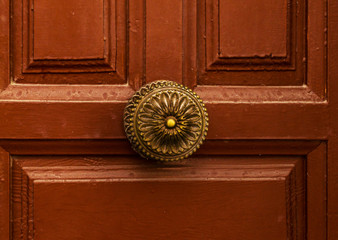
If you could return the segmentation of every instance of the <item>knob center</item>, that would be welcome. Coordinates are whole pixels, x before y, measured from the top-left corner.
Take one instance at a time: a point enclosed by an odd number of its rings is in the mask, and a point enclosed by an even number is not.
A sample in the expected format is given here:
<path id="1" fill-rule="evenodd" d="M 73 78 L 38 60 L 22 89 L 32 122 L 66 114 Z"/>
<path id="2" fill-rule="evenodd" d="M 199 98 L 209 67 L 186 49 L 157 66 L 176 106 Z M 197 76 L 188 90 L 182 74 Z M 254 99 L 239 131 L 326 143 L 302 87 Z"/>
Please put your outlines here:
<path id="1" fill-rule="evenodd" d="M 166 120 L 166 127 L 169 128 L 174 128 L 175 127 L 177 123 L 175 118 L 173 117 L 168 117 Z"/>

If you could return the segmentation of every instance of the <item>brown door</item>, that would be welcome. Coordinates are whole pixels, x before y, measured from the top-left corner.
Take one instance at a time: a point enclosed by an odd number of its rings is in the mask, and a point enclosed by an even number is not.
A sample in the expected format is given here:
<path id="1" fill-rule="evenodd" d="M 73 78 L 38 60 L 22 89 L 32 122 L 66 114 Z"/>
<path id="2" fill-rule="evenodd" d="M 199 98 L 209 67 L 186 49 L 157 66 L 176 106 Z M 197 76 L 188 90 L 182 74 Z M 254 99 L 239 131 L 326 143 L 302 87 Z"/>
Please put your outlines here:
<path id="1" fill-rule="evenodd" d="M 166 239 L 297 240 L 333 240 L 338 239 L 338 46 L 338 2 L 322 0 L 131 0 L 15 0 L 0 2 L 0 175 L 0 239 L 33 239 L 37 240 L 84 239 Z M 186 160 L 165 164 L 143 159 L 132 150 L 123 130 L 123 110 L 128 100 L 142 85 L 160 79 L 176 81 L 193 89 L 206 104 L 210 118 L 207 138 L 200 150 Z"/>

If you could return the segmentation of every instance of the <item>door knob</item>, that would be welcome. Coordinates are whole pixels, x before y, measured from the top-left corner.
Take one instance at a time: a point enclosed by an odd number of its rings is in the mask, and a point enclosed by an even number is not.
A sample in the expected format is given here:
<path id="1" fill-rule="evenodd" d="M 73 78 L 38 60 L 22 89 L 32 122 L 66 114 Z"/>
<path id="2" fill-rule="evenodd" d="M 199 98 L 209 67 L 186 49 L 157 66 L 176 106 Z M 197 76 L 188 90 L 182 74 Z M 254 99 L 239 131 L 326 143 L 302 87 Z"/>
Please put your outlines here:
<path id="1" fill-rule="evenodd" d="M 208 129 L 208 115 L 205 106 L 199 96 L 190 89 L 180 84 L 170 81 L 162 80 L 150 83 L 140 88 L 129 101 L 124 111 L 124 126 L 126 135 L 131 144 L 133 149 L 143 157 L 149 159 L 164 161 L 173 161 L 182 159 L 188 157 L 198 149 L 205 139 Z"/>

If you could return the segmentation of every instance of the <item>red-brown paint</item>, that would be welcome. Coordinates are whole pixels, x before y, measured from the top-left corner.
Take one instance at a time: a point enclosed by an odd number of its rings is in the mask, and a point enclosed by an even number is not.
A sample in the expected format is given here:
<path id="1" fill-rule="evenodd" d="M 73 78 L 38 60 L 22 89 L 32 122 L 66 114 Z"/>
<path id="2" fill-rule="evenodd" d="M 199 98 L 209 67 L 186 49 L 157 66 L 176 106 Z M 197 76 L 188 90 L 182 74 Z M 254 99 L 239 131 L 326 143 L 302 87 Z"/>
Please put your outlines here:
<path id="1" fill-rule="evenodd" d="M 256 1 L 252 3 L 232 0 L 179 1 L 137 0 L 133 1 L 107 0 L 89 2 L 81 1 L 67 1 L 67 6 L 49 1 L 15 1 L 10 6 L 8 1 L 0 1 L 0 135 L 0 239 L 231 239 L 283 239 L 334 240 L 338 238 L 338 165 L 336 160 L 338 153 L 337 123 L 338 91 L 338 4 L 332 1 Z M 198 152 L 188 160 L 167 165 L 143 160 L 133 152 L 124 135 L 122 113 L 127 101 L 140 86 L 156 79 L 174 80 L 195 89 L 206 104 L 210 117 L 210 126 L 207 140 Z M 93 21 L 89 26 L 84 26 L 89 17 Z"/>

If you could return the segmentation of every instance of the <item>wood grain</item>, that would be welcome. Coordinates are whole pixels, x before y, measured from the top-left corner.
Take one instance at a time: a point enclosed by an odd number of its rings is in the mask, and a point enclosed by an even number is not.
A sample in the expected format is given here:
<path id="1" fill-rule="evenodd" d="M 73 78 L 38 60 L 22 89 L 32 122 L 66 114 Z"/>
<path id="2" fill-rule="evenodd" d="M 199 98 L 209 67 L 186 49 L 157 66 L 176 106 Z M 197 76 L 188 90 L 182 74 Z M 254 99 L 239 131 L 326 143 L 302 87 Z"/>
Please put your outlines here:
<path id="1" fill-rule="evenodd" d="M 12 44 L 13 80 L 17 83 L 66 84 L 98 84 L 102 83 L 109 84 L 121 84 L 127 82 L 126 70 L 127 42 L 126 37 L 127 25 L 126 12 L 127 7 L 125 2 L 112 0 L 99 0 L 90 4 L 84 1 L 65 1 L 61 2 L 55 1 L 37 1 L 13 1 L 13 26 L 12 30 L 13 40 Z"/>
<path id="2" fill-rule="evenodd" d="M 21 225 L 15 225 L 13 235 L 14 239 L 19 238 L 19 234 L 36 239 L 83 239 L 100 237 L 106 239 L 156 239 L 160 238 L 173 239 L 184 239 L 188 238 L 201 239 L 209 238 L 216 239 L 263 239 L 292 239 L 301 238 L 303 234 L 304 215 L 295 210 L 304 206 L 304 192 L 297 190 L 304 187 L 301 175 L 293 175 L 297 168 L 302 169 L 302 158 L 296 157 L 279 158 L 275 157 L 258 158 L 252 157 L 207 158 L 197 159 L 193 165 L 189 161 L 179 167 L 174 165 L 154 165 L 148 162 L 119 157 L 107 158 L 95 158 L 15 157 L 13 172 L 13 199 L 15 219 L 22 219 Z M 90 225 L 92 228 L 83 229 L 83 225 Z M 260 198 L 263 194 L 269 198 Z M 34 204 L 34 212 L 30 210 Z M 291 188 L 285 185 L 291 183 Z M 35 228 L 34 234 L 30 229 Z"/>
<path id="3" fill-rule="evenodd" d="M 0 140 L 0 145 L 7 151 L 14 155 L 137 155 L 131 148 L 128 139 L 120 140 L 37 140 L 28 139 L 26 140 L 14 140 Z M 201 155 L 205 155 L 209 156 L 214 155 L 282 155 L 306 155 L 313 151 L 321 144 L 321 141 L 283 140 L 256 140 L 209 140 L 205 142 L 197 153 L 197 156 Z"/>
<path id="4" fill-rule="evenodd" d="M 210 219 L 217 226 L 224 223 L 231 215 L 231 222 L 234 223 L 234 219 L 246 224 L 246 231 L 237 225 L 233 225 L 240 233 L 219 230 L 209 234 L 208 224 L 201 230 L 190 232 L 180 231 L 176 237 L 180 239 L 189 234 L 209 235 L 214 233 L 215 239 L 227 236 L 240 236 L 255 239 L 268 236 L 276 231 L 283 231 L 277 236 L 286 236 L 290 239 L 302 238 L 305 233 L 304 213 L 308 211 L 308 239 L 316 239 L 323 232 L 326 221 L 326 144 L 317 142 L 299 143 L 298 148 L 296 142 L 281 141 L 279 146 L 271 145 L 273 151 L 267 151 L 266 146 L 274 142 L 268 141 L 262 142 L 260 156 L 251 155 L 257 153 L 257 141 L 252 141 L 249 156 L 202 156 L 177 163 L 156 163 L 133 156 L 119 156 L 111 157 L 97 156 L 85 157 L 73 156 L 65 157 L 64 154 L 73 154 L 69 152 L 61 152 L 55 147 L 46 154 L 60 154 L 64 156 L 32 156 L 34 151 L 21 145 L 14 144 L 10 151 L 14 154 L 23 156 L 15 156 L 12 172 L 13 180 L 12 194 L 13 216 L 13 236 L 33 237 L 44 239 L 47 232 L 54 232 L 54 230 L 33 233 L 33 228 L 46 230 L 50 224 L 50 215 L 55 216 L 53 225 L 68 230 L 64 224 L 71 220 L 67 226 L 72 226 L 67 235 L 60 239 L 70 239 L 74 236 L 92 236 L 93 231 L 83 234 L 81 220 L 98 228 L 95 234 L 99 232 L 108 238 L 113 235 L 111 225 L 104 226 L 105 218 L 114 218 L 107 209 L 111 209 L 113 214 L 118 209 L 127 222 L 141 228 L 135 233 L 121 231 L 120 224 L 116 225 L 120 230 L 113 234 L 122 238 L 132 238 L 136 236 L 144 236 L 149 239 L 167 233 L 152 231 L 142 232 L 144 224 L 176 227 L 162 221 L 154 223 L 150 213 L 158 214 L 157 210 L 166 209 L 176 212 L 175 208 L 161 204 L 154 209 L 157 203 L 165 203 L 162 199 L 171 199 L 167 188 L 173 188 L 178 195 L 177 187 L 196 195 L 196 201 L 191 202 L 183 196 L 175 199 L 185 199 L 191 208 L 196 204 L 202 204 L 207 207 L 197 215 L 207 219 L 213 211 L 211 206 L 233 206 L 234 202 L 241 204 L 233 214 L 228 208 L 219 216 L 220 222 Z M 256 232 L 257 227 L 250 229 L 257 221 L 255 212 L 251 209 L 253 201 L 264 206 L 265 217 L 269 216 L 268 210 L 281 199 L 285 201 L 277 208 L 284 207 L 285 218 L 280 216 L 278 221 L 286 221 L 288 228 L 275 228 L 280 225 L 268 225 L 270 231 Z M 152 206 L 143 213 L 139 210 L 131 216 L 138 216 L 146 221 L 141 227 L 131 220 L 129 214 L 123 214 L 123 206 L 130 214 L 130 206 L 140 209 L 138 205 L 141 196 Z M 243 197 L 243 193 L 248 194 L 270 195 L 272 190 L 279 191 L 274 194 L 276 201 L 266 198 L 268 202 L 261 202 L 263 198 L 253 195 Z M 229 149 L 238 153 L 239 150 L 233 149 L 237 145 L 249 150 L 250 142 L 234 141 Z M 117 191 L 120 197 L 125 195 L 138 200 L 129 203 L 123 201 L 130 198 L 117 198 L 107 193 Z M 213 195 L 230 196 L 225 191 L 237 192 L 238 187 L 238 200 L 233 199 L 236 195 L 230 194 L 232 198 L 220 198 Z M 172 224 L 179 223 L 178 212 L 168 218 Z M 204 186 L 207 194 L 208 198 L 203 198 L 200 191 Z M 172 205 L 173 199 L 169 201 L 170 206 L 178 206 L 179 203 Z M 285 191 L 284 197 L 280 198 L 281 191 Z M 245 199 L 250 200 L 250 204 L 244 204 Z M 305 205 L 305 193 L 307 193 L 307 205 Z M 260 205 L 254 205 L 257 212 Z M 238 210 L 247 212 L 242 215 Z M 280 181 L 285 183 L 277 187 Z M 112 201 L 119 205 L 111 205 Z M 250 205 L 250 209 L 242 208 Z M 148 188 L 152 189 L 149 196 Z M 26 145 L 32 142 L 26 140 Z M 222 204 L 216 202 L 222 199 Z M 131 197 L 131 193 L 138 197 Z M 319 218 L 310 216 L 324 216 Z M 10 146 L 2 141 L 3 145 Z M 276 153 L 280 156 L 271 156 Z M 248 216 L 243 219 L 239 216 Z M 271 224 L 274 220 L 265 223 Z M 70 197 L 73 193 L 77 196 Z M 93 200 L 88 202 L 88 197 Z M 208 205 L 211 201 L 215 204 Z M 35 146 L 41 146 L 38 142 Z M 224 205 L 224 201 L 230 203 Z M 55 142 L 60 146 L 60 142 Z M 271 216 L 276 216 L 274 212 Z M 92 222 L 96 218 L 96 223 Z"/>
<path id="5" fill-rule="evenodd" d="M 146 66 L 146 82 L 162 79 L 176 81 L 182 83 L 183 49 L 182 37 L 183 31 L 182 21 L 183 17 L 183 0 L 146 0 L 146 60 L 145 58 Z"/>
<path id="6" fill-rule="evenodd" d="M 327 143 L 323 142 L 314 150 L 308 155 L 307 162 L 307 212 L 308 240 L 327 239 L 327 199 Z"/>
<path id="7" fill-rule="evenodd" d="M 221 57 L 258 57 L 263 58 L 268 56 L 273 57 L 287 57 L 287 49 L 290 39 L 290 29 L 290 15 L 292 3 L 282 0 L 272 2 L 267 0 L 261 1 L 252 1 L 248 2 L 243 0 L 239 1 L 223 0 L 218 1 L 219 17 L 218 16 L 219 24 L 219 53 Z M 262 14 L 257 15 L 258 11 Z"/>
<path id="8" fill-rule="evenodd" d="M 328 15 L 327 0 L 322 1 L 308 1 L 308 19 L 307 17 L 308 24 L 307 35 L 308 33 L 307 64 L 307 83 L 310 87 L 317 95 L 322 97 L 323 99 L 327 99 L 327 64 L 328 28 L 327 17 Z"/>
<path id="9" fill-rule="evenodd" d="M 34 32 L 34 59 L 38 60 L 55 59 L 80 59 L 103 58 L 104 51 L 106 47 L 104 32 L 104 28 L 107 23 L 104 24 L 104 0 L 99 0 L 93 1 L 90 8 L 88 6 L 85 1 L 65 0 L 60 1 L 35 1 L 34 4 L 33 26 Z M 111 7 L 113 11 L 115 5 L 113 0 Z M 113 20 L 115 12 L 112 11 Z M 112 36 L 116 30 L 114 28 Z M 80 26 L 86 26 L 84 29 Z"/>
<path id="10" fill-rule="evenodd" d="M 0 124 L 0 138 L 7 139 L 19 138 L 24 139 L 118 139 L 125 139 L 122 117 L 126 102 L 83 102 L 79 101 L 59 102 L 48 102 L 12 101 L 10 102 L 0 102 L 0 116 L 3 120 Z M 207 103 L 206 107 L 210 116 L 210 126 L 207 138 L 212 139 L 325 139 L 328 134 L 328 120 L 327 115 L 328 108 L 327 104 L 315 104 L 271 103 L 259 104 L 245 103 L 241 104 L 235 103 L 230 104 L 224 103 Z"/>
<path id="11" fill-rule="evenodd" d="M 52 2 L 26 0 L 0 1 L 0 239 L 226 239 L 283 239 L 338 240 L 338 149 L 338 67 L 338 5 L 333 1 L 302 1 L 289 0 L 272 2 L 264 1 L 207 0 L 199 1 L 138 0 L 132 1 L 110 0 L 97 0 L 90 4 L 84 1 Z M 210 129 L 205 143 L 197 153 L 187 160 L 164 165 L 142 159 L 132 151 L 123 131 L 123 110 L 128 100 L 138 88 L 147 82 L 159 79 L 173 80 L 193 88 L 206 104 L 210 119 Z M 67 24 L 56 24 L 63 19 L 68 19 Z M 85 24 L 89 16 L 93 24 Z"/>
<path id="12" fill-rule="evenodd" d="M 146 41 L 145 30 L 146 26 L 145 17 L 145 0 L 134 0 L 133 3 L 128 5 L 129 13 L 129 29 L 128 33 L 129 41 L 129 55 L 127 60 L 129 65 L 128 68 L 129 84 L 134 90 L 138 90 L 145 82 L 146 75 L 145 70 L 145 65 L 144 63 L 146 51 Z"/>
<path id="13" fill-rule="evenodd" d="M 9 2 L 7 1 L 0 1 L 0 14 L 1 18 L 0 25 L 0 91 L 6 88 L 10 81 L 9 82 L 10 76 L 10 43 L 10 28 L 9 21 L 10 23 L 9 17 L 10 13 L 9 12 Z"/>
<path id="14" fill-rule="evenodd" d="M 11 183 L 10 176 L 10 161 L 9 154 L 4 149 L 0 148 L 0 238 L 6 240 L 6 239 L 10 240 L 10 211 L 11 213 L 10 206 L 10 181 Z"/>
<path id="15" fill-rule="evenodd" d="M 333 1 L 327 1 L 328 27 L 328 72 L 328 94 L 330 105 L 330 118 L 331 130 L 328 143 L 328 167 L 327 171 L 328 183 L 327 187 L 328 191 L 328 210 L 327 237 L 329 240 L 338 238 L 338 190 L 337 192 L 338 186 L 338 132 L 338 97 L 337 93 L 338 89 L 338 49 L 338 3 Z"/>
<path id="16" fill-rule="evenodd" d="M 200 30 L 197 35 L 198 47 L 198 78 L 197 83 L 201 85 L 225 85 L 258 86 L 262 85 L 275 86 L 298 86 L 306 83 L 306 58 L 305 54 L 306 38 L 305 28 L 306 24 L 306 16 L 305 1 L 276 1 L 271 5 L 266 1 L 248 2 L 242 1 L 230 1 L 207 0 L 198 2 L 198 10 L 197 23 Z M 324 12 L 318 14 L 313 13 L 320 20 L 324 19 Z M 314 56 L 317 62 L 323 63 L 323 59 Z M 315 29 L 318 34 L 319 29 Z"/>

